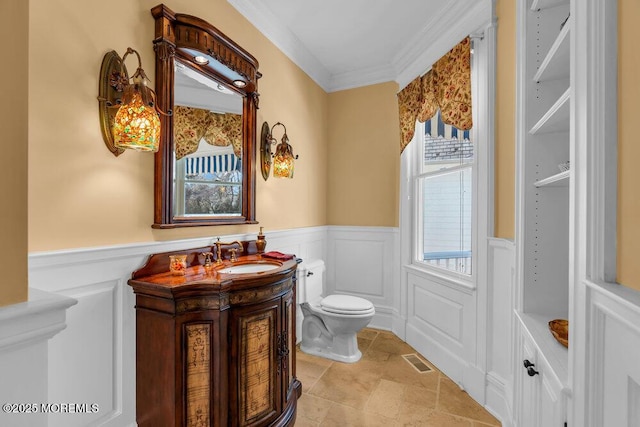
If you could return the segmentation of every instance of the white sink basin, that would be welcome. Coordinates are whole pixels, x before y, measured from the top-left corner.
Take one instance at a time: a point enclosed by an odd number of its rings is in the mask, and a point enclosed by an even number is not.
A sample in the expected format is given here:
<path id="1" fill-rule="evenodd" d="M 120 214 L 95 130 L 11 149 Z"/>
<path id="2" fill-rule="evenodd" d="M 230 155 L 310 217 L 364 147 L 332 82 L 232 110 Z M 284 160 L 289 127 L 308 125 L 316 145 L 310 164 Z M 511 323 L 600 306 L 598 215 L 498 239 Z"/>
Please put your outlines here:
<path id="1" fill-rule="evenodd" d="M 224 268 L 218 271 L 219 273 L 230 274 L 238 274 L 259 273 L 267 271 L 278 268 L 280 266 L 275 264 L 265 263 L 249 263 L 245 264 L 241 264 L 229 267 Z"/>

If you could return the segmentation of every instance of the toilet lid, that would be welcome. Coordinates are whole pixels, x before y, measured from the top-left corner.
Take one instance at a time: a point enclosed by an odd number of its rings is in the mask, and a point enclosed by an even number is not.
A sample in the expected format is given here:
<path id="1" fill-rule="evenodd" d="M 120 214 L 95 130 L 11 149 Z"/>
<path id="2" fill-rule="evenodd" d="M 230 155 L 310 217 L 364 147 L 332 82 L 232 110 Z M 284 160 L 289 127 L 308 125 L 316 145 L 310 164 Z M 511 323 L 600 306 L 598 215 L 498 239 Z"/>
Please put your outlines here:
<path id="1" fill-rule="evenodd" d="M 373 311 L 374 307 L 372 303 L 365 299 L 353 296 L 346 295 L 334 294 L 323 298 L 320 304 L 323 310 L 334 313 L 341 314 L 365 314 Z"/>

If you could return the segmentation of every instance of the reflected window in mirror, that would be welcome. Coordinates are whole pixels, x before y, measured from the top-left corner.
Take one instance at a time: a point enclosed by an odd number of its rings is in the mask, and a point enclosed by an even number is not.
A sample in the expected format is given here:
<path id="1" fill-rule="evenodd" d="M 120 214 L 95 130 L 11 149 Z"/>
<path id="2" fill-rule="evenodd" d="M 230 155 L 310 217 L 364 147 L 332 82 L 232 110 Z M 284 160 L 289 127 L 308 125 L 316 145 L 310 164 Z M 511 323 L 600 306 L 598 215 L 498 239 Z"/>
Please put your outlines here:
<path id="1" fill-rule="evenodd" d="M 257 60 L 210 24 L 199 18 L 184 14 L 176 14 L 162 4 L 152 9 L 152 14 L 156 20 L 154 46 L 156 53 L 156 84 L 159 106 L 171 111 L 172 115 L 162 120 L 163 132 L 160 151 L 156 155 L 154 228 L 166 228 L 189 226 L 255 223 L 255 167 L 256 111 L 258 107 L 257 80 L 260 76 Z"/>
<path id="2" fill-rule="evenodd" d="M 175 216 L 186 218 L 206 215 L 221 216 L 241 216 L 242 209 L 242 97 L 219 82 L 210 79 L 176 60 L 175 64 L 174 101 L 174 154 L 175 158 L 173 207 Z"/>

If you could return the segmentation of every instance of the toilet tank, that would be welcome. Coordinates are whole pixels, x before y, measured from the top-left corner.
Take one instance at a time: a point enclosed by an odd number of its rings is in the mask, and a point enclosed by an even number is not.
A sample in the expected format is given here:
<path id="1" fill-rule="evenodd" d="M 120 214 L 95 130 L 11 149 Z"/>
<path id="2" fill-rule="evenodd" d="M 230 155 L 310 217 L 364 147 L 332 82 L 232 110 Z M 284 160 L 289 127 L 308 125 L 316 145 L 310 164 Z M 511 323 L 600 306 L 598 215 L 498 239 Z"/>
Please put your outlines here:
<path id="1" fill-rule="evenodd" d="M 325 264 L 323 260 L 315 260 L 308 262 L 304 262 L 299 265 L 298 270 L 299 275 L 297 292 L 297 302 L 300 303 L 318 300 L 322 297 L 323 293 L 324 278 Z"/>
<path id="2" fill-rule="evenodd" d="M 297 273 L 296 292 L 297 296 L 296 323 L 296 343 L 299 343 L 301 339 L 301 331 L 303 319 L 303 314 L 300 308 L 300 304 L 315 299 L 319 299 L 323 294 L 324 277 L 325 265 L 323 260 L 314 260 L 307 262 L 303 262 L 298 265 Z"/>

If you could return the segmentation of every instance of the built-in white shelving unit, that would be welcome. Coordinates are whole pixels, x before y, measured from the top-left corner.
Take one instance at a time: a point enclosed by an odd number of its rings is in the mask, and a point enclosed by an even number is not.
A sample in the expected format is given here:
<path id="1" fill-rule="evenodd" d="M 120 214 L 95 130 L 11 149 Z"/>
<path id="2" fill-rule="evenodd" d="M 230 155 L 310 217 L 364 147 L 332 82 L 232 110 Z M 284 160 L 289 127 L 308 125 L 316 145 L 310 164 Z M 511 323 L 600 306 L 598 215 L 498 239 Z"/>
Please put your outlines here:
<path id="1" fill-rule="evenodd" d="M 568 350 L 555 340 L 549 329 L 549 320 L 569 318 L 569 230 L 571 170 L 559 171 L 558 166 L 570 160 L 572 94 L 570 65 L 572 21 L 569 16 L 570 0 L 519 0 L 519 40 L 518 73 L 520 93 L 517 108 L 519 114 L 518 166 L 519 170 L 517 243 L 518 249 L 518 290 L 519 300 L 515 306 L 519 335 L 516 354 L 516 423 L 522 427 L 533 426 L 562 425 L 566 420 L 566 404 L 569 393 Z M 533 371 L 522 366 L 532 362 Z"/>

